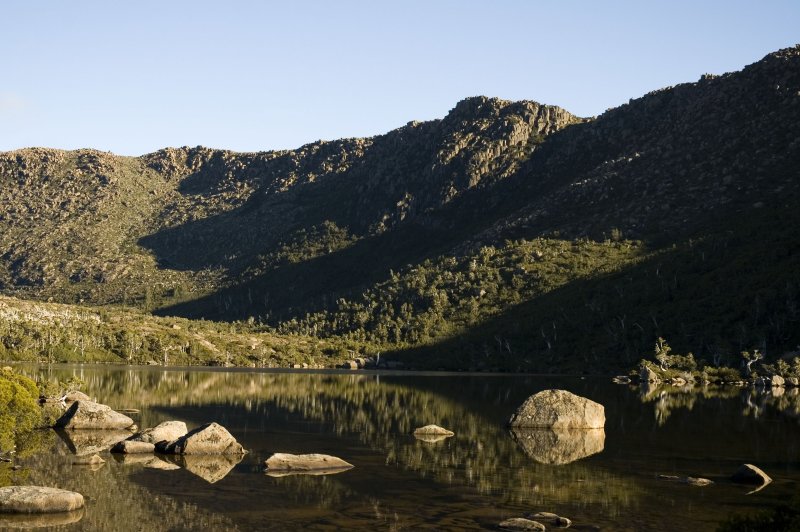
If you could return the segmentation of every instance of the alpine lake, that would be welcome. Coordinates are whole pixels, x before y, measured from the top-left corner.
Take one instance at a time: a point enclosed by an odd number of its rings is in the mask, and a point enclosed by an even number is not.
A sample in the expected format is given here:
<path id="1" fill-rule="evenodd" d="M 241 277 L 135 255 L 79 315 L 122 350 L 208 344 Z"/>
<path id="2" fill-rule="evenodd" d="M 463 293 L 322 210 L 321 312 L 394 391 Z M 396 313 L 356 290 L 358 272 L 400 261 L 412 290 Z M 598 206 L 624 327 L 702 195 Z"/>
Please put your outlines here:
<path id="1" fill-rule="evenodd" d="M 789 501 L 800 486 L 800 396 L 797 389 L 760 390 L 734 387 L 665 387 L 650 389 L 612 383 L 608 378 L 490 374 L 347 371 L 213 369 L 84 365 L 20 365 L 14 369 L 31 377 L 65 380 L 74 375 L 86 383 L 82 391 L 115 409 L 139 411 L 131 415 L 141 429 L 169 420 L 184 420 L 190 429 L 212 421 L 225 426 L 248 451 L 244 458 L 113 455 L 106 450 L 122 437 L 112 432 L 38 430 L 30 437 L 15 456 L 16 471 L 7 463 L 0 464 L 0 485 L 25 484 L 57 487 L 83 493 L 87 506 L 77 513 L 36 516 L 0 516 L 0 529 L 40 527 L 61 530 L 497 530 L 501 520 L 544 511 L 570 518 L 573 530 L 649 531 L 654 530 L 709 531 L 733 514 L 750 514 Z M 607 424 L 599 435 L 558 437 L 548 433 L 532 438 L 507 429 L 508 418 L 531 394 L 550 388 L 564 389 L 604 404 Z M 352 463 L 354 468 L 336 474 L 271 476 L 265 472 L 264 461 L 275 452 L 331 454 Z M 756 464 L 774 480 L 760 490 L 729 481 L 731 475 L 743 463 Z M 434 442 L 413 437 L 414 428 L 433 423 L 455 431 L 455 436 Z M 701 487 L 659 479 L 659 475 L 703 477 L 715 483 Z M 76 456 L 97 453 L 107 461 L 97 466 L 75 465 Z"/>

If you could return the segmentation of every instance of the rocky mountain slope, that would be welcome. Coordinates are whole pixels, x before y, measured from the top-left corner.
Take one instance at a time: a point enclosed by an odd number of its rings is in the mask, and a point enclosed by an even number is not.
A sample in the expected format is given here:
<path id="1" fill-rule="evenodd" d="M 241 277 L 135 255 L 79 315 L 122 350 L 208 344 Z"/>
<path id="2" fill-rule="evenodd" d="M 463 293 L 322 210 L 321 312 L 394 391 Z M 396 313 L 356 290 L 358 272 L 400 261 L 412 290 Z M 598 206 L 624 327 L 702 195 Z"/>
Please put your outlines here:
<path id="1" fill-rule="evenodd" d="M 167 149 L 133 159 L 89 150 L 70 152 L 35 148 L 0 154 L 0 291 L 17 297 L 75 303 L 134 305 L 163 314 L 224 320 L 250 320 L 251 328 L 350 339 L 447 367 L 510 367 L 516 369 L 600 368 L 627 364 L 661 334 L 675 346 L 710 356 L 760 344 L 776 354 L 800 343 L 797 308 L 800 283 L 796 262 L 800 152 L 800 47 L 777 51 L 743 70 L 655 91 L 595 118 L 581 119 L 558 107 L 477 97 L 461 101 L 444 119 L 413 123 L 375 138 L 316 142 L 291 151 L 240 153 L 202 148 Z"/>

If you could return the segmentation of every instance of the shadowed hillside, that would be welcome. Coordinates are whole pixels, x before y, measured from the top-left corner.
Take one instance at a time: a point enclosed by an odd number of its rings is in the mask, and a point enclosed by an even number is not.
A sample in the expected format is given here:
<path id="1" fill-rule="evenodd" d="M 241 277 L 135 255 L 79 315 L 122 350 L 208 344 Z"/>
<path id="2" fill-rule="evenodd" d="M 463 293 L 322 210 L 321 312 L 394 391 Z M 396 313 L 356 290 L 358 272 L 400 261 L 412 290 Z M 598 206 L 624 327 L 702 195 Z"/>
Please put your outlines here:
<path id="1" fill-rule="evenodd" d="M 415 122 L 376 138 L 321 141 L 291 151 L 242 153 L 196 148 L 166 149 L 134 159 L 98 152 L 31 149 L 0 154 L 0 199 L 5 207 L 0 217 L 0 286 L 6 295 L 75 303 L 132 305 L 161 314 L 220 320 L 250 320 L 250 329 L 349 340 L 406 357 L 410 349 L 418 365 L 548 370 L 600 369 L 631 364 L 660 335 L 702 357 L 758 346 L 775 356 L 800 344 L 797 331 L 800 278 L 796 262 L 800 148 L 800 47 L 777 51 L 743 70 L 655 91 L 592 119 L 580 119 L 557 107 L 477 97 L 463 100 L 442 120 Z"/>

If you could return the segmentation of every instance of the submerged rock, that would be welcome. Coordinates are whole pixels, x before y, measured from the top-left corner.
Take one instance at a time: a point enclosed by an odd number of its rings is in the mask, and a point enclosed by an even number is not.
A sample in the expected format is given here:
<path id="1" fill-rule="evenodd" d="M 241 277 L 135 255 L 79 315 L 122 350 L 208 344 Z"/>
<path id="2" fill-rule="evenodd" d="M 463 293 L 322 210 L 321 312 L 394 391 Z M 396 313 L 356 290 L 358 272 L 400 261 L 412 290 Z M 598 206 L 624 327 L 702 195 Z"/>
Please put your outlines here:
<path id="1" fill-rule="evenodd" d="M 84 507 L 84 497 L 78 493 L 56 488 L 33 486 L 9 486 L 0 489 L 0 513 L 39 513 L 70 512 Z"/>
<path id="2" fill-rule="evenodd" d="M 216 423 L 210 423 L 197 428 L 177 439 L 169 442 L 163 441 L 156 445 L 156 451 L 165 454 L 191 454 L 206 455 L 229 454 L 246 454 L 245 450 L 225 428 Z"/>
<path id="3" fill-rule="evenodd" d="M 524 453 L 538 463 L 554 465 L 564 465 L 604 451 L 605 429 L 568 429 L 564 430 L 519 428 L 515 427 L 511 429 L 512 436 Z"/>
<path id="4" fill-rule="evenodd" d="M 631 383 L 631 378 L 627 376 L 621 375 L 612 378 L 612 382 L 618 384 L 627 384 Z"/>
<path id="5" fill-rule="evenodd" d="M 512 416 L 508 424 L 513 427 L 567 429 L 591 429 L 604 427 L 605 421 L 604 407 L 598 403 L 563 390 L 545 390 L 529 397 Z"/>
<path id="6" fill-rule="evenodd" d="M 323 454 L 309 454 L 297 455 L 285 453 L 275 453 L 265 461 L 266 470 L 267 474 L 276 474 L 280 475 L 291 474 L 323 474 L 336 473 L 353 468 L 353 465 L 337 457 Z"/>
<path id="7" fill-rule="evenodd" d="M 154 444 L 164 441 L 173 441 L 185 436 L 188 432 L 186 424 L 181 421 L 165 421 L 155 427 L 146 429 L 134 435 L 129 439 L 132 441 L 144 442 Z"/>
<path id="8" fill-rule="evenodd" d="M 713 484 L 711 480 L 699 477 L 683 477 L 672 475 L 658 475 L 658 479 L 661 480 L 675 482 L 694 486 L 701 487 L 707 486 Z"/>
<path id="9" fill-rule="evenodd" d="M 109 406 L 90 401 L 80 400 L 74 402 L 60 418 L 55 423 L 55 427 L 73 430 L 83 429 L 112 430 L 127 429 L 134 426 L 134 422 L 131 418 L 113 410 Z"/>
<path id="10" fill-rule="evenodd" d="M 545 525 L 537 521 L 523 518 L 510 518 L 499 523 L 499 527 L 505 530 L 520 531 L 545 531 L 546 529 Z"/>
<path id="11" fill-rule="evenodd" d="M 560 516 L 554 513 L 546 512 L 539 512 L 525 517 L 537 521 L 552 524 L 559 527 L 563 528 L 567 528 L 571 526 L 572 522 L 571 520 L 565 517 Z"/>

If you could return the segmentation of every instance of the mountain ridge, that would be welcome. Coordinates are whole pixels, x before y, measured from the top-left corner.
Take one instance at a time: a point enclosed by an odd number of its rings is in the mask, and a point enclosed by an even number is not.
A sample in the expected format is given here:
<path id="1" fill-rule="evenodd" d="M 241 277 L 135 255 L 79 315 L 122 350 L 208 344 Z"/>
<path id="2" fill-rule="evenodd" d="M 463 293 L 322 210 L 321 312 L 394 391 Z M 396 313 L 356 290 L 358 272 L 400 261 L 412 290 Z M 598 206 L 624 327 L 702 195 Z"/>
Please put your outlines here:
<path id="1" fill-rule="evenodd" d="M 722 245 L 733 262 L 759 253 L 776 255 L 756 242 L 737 243 L 731 256 L 729 235 L 770 229 L 778 238 L 755 237 L 792 248 L 794 233 L 769 218 L 791 219 L 800 194 L 800 46 L 777 51 L 741 70 L 653 91 L 593 118 L 579 118 L 556 106 L 479 97 L 463 99 L 442 119 L 412 123 L 375 137 L 312 142 L 295 150 L 236 152 L 199 147 L 167 148 L 135 158 L 92 150 L 63 151 L 35 148 L 0 153 L 0 232 L 0 293 L 70 303 L 133 305 L 162 314 L 228 320 L 255 319 L 257 326 L 291 333 L 338 335 L 400 353 L 413 348 L 427 353 L 459 336 L 480 354 L 523 368 L 557 368 L 571 356 L 543 331 L 536 340 L 518 333 L 514 342 L 531 351 L 523 363 L 505 360 L 513 349 L 493 353 L 481 345 L 514 336 L 521 323 L 516 309 L 597 277 L 621 272 L 660 257 L 688 260 L 692 274 L 703 271 L 705 256 L 693 257 L 699 241 L 712 253 Z M 632 354 L 658 335 L 679 336 L 673 344 L 708 354 L 743 324 L 733 311 L 744 303 L 719 295 L 715 304 L 732 317 L 701 341 L 691 325 L 679 321 L 671 335 L 656 318 L 636 320 L 642 338 L 616 332 L 591 349 L 600 363 L 622 364 L 608 354 L 619 349 Z M 748 323 L 738 345 L 764 343 L 787 349 L 800 337 L 775 332 L 777 321 L 796 322 L 793 287 L 778 320 Z M 762 292 L 771 291 L 759 281 L 768 268 L 752 266 L 735 274 Z M 652 294 L 666 308 L 689 293 L 682 288 Z M 788 268 L 768 269 L 776 280 L 795 287 L 799 279 Z M 469 335 L 492 322 L 500 329 L 483 332 L 488 342 Z M 621 316 L 597 317 L 601 331 Z M 541 262 L 538 253 L 561 265 L 560 272 Z M 633 274 L 646 293 L 655 282 Z M 792 262 L 777 254 L 779 265 Z M 635 314 L 643 302 L 631 302 Z M 423 270 L 425 281 L 412 281 Z M 569 299 L 569 309 L 582 302 Z"/>

